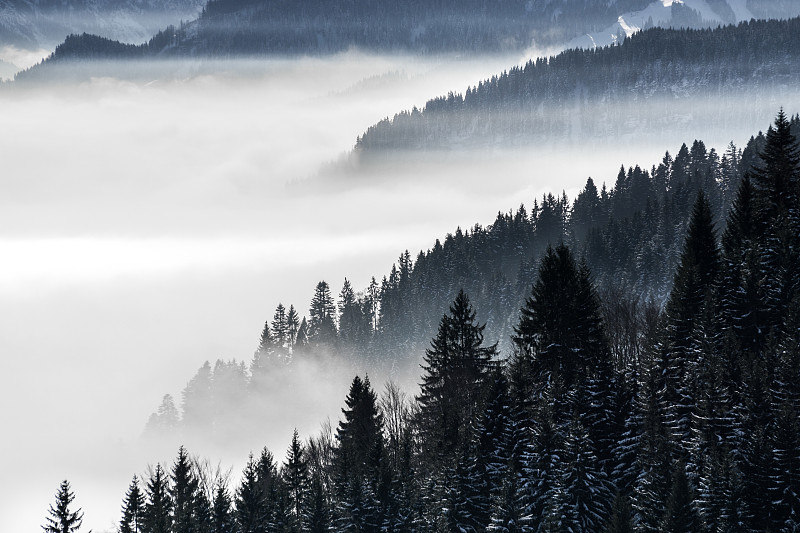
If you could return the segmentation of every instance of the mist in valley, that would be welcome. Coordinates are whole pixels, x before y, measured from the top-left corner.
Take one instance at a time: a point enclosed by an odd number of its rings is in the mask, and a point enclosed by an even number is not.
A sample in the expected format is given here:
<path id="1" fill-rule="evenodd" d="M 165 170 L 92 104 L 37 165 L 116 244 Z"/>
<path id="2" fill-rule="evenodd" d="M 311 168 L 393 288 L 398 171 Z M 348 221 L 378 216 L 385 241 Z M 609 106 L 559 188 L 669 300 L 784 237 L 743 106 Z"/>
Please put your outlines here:
<path id="1" fill-rule="evenodd" d="M 291 379 L 271 386 L 270 402 L 248 438 L 218 445 L 197 435 L 153 440 L 141 439 L 146 420 L 168 392 L 179 402 L 182 388 L 204 362 L 220 359 L 250 362 L 262 327 L 280 301 L 306 315 L 316 282 L 325 278 L 336 296 L 346 276 L 358 291 L 386 273 L 403 249 L 414 254 L 457 228 L 491 223 L 498 211 L 508 211 L 552 191 L 574 198 L 589 176 L 612 185 L 620 165 L 649 167 L 698 137 L 721 152 L 730 140 L 740 146 L 766 125 L 780 104 L 793 114 L 800 105 L 795 92 L 786 103 L 764 94 L 756 117 L 747 105 L 730 105 L 732 120 L 723 130 L 711 122 L 690 119 L 648 136 L 644 126 L 612 138 L 573 136 L 568 143 L 551 142 L 509 148 L 493 145 L 416 158 L 413 152 L 359 167 L 350 154 L 357 137 L 372 124 L 452 90 L 460 90 L 521 61 L 509 56 L 469 59 L 372 56 L 352 52 L 328 58 L 231 62 L 221 71 L 190 61 L 170 66 L 171 76 L 95 77 L 81 82 L 17 88 L 0 92 L 1 142 L 0 248 L 3 258 L 0 268 L 0 348 L 7 366 L 2 375 L 0 425 L 7 436 L 0 464 L 4 477 L 0 531 L 37 530 L 60 480 L 69 479 L 85 514 L 84 528 L 110 532 L 119 519 L 119 503 L 132 476 L 158 461 L 170 465 L 180 444 L 238 474 L 249 453 L 267 445 L 281 462 L 295 426 L 308 439 L 327 417 L 335 427 L 354 368 L 331 355 L 320 364 L 299 363 Z M 399 374 L 400 385 L 413 396 L 415 366 Z M 372 383 L 379 392 L 387 375 L 375 375 Z"/>

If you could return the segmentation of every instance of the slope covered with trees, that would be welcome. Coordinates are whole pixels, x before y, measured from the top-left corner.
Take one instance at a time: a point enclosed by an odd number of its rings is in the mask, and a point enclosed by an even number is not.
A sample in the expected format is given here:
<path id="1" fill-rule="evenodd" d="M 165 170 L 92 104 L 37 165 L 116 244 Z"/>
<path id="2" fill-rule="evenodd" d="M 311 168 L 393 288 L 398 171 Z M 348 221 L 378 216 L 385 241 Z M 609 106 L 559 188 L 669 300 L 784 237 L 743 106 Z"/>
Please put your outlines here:
<path id="1" fill-rule="evenodd" d="M 653 4 L 653 0 L 568 0 L 546 1 L 507 0 L 499 3 L 486 0 L 427 2 L 390 2 L 367 0 L 311 2 L 232 0 L 210 0 L 196 20 L 164 28 L 142 45 L 123 45 L 111 39 L 85 34 L 71 34 L 44 63 L 19 74 L 18 80 L 47 79 L 52 76 L 74 76 L 75 63 L 99 59 L 152 59 L 198 57 L 215 58 L 336 53 L 354 49 L 376 53 L 463 54 L 523 53 L 533 47 L 565 46 L 574 37 L 607 30 L 623 14 L 635 12 Z M 701 28 L 717 25 L 704 19 L 698 12 L 682 3 L 673 3 L 667 20 L 658 20 L 663 27 Z M 756 16 L 797 16 L 797 9 L 789 7 L 772 10 L 754 8 L 751 12 Z M 726 2 L 714 2 L 714 16 L 725 22 L 731 9 Z M 90 64 L 89 75 L 100 66 Z"/>
<path id="2" fill-rule="evenodd" d="M 353 378 L 337 429 L 301 443 L 295 431 L 285 460 L 280 465 L 268 449 L 250 458 L 235 487 L 223 477 L 212 479 L 181 449 L 168 474 L 159 464 L 148 477 L 144 498 L 136 497 L 138 482 L 134 477 L 123 507 L 121 530 L 133 530 L 131 516 L 142 516 L 141 532 L 227 531 L 520 531 L 625 532 L 796 531 L 800 524 L 800 392 L 797 385 L 800 355 L 800 148 L 786 116 L 781 111 L 758 151 L 758 164 L 740 180 L 724 225 L 715 220 L 712 197 L 701 189 L 692 195 L 691 211 L 663 315 L 640 353 L 622 359 L 610 340 L 603 310 L 605 297 L 597 292 L 588 266 L 564 243 L 546 248 L 515 320 L 513 346 L 499 356 L 466 292 L 460 290 L 443 316 L 424 356 L 419 395 L 407 401 L 392 386 L 379 396 L 367 378 Z"/>
<path id="3" fill-rule="evenodd" d="M 604 142 L 641 130 L 649 133 L 672 126 L 684 127 L 688 114 L 697 126 L 707 122 L 725 130 L 739 125 L 742 119 L 757 120 L 756 116 L 742 116 L 741 99 L 747 94 L 751 105 L 759 96 L 765 100 L 790 98 L 799 80 L 800 47 L 796 46 L 796 37 L 800 32 L 800 18 L 785 21 L 752 21 L 714 29 L 674 30 L 655 28 L 640 32 L 618 45 L 595 49 L 571 49 L 553 57 L 536 59 L 485 80 L 461 94 L 451 93 L 428 101 L 424 108 L 401 112 L 374 125 L 357 139 L 355 150 L 360 162 L 369 162 L 377 155 L 412 150 L 449 150 L 479 146 L 526 146 L 532 143 L 560 143 L 567 139 Z M 750 105 L 751 113 L 760 112 Z"/>
<path id="4" fill-rule="evenodd" d="M 759 134 L 742 150 L 731 144 L 721 155 L 698 141 L 680 147 L 674 157 L 669 153 L 648 171 L 639 167 L 621 168 L 612 187 L 598 186 L 591 178 L 575 200 L 549 194 L 534 200 L 532 207 L 500 213 L 491 225 L 459 229 L 415 256 L 405 251 L 388 273 L 357 292 L 347 279 L 336 297 L 325 280 L 318 283 L 306 317 L 302 307 L 278 305 L 273 315 L 267 317 L 252 360 L 207 362 L 185 388 L 178 404 L 168 396 L 148 424 L 155 431 L 184 431 L 233 438 L 241 428 L 232 412 L 246 418 L 263 412 L 273 385 L 293 378 L 290 370 L 296 362 L 310 361 L 323 367 L 350 364 L 353 371 L 392 376 L 399 380 L 413 378 L 429 341 L 437 335 L 438 320 L 462 288 L 469 296 L 485 329 L 482 334 L 505 353 L 512 349 L 519 308 L 524 304 L 546 248 L 563 242 L 592 270 L 592 279 L 602 297 L 601 309 L 615 359 L 626 362 L 640 357 L 654 337 L 660 311 L 668 300 L 697 191 L 704 191 L 714 223 L 724 228 L 728 210 L 734 202 L 742 175 L 762 166 L 758 154 L 765 148 L 766 136 Z M 800 134 L 800 116 L 788 121 L 794 134 Z"/>

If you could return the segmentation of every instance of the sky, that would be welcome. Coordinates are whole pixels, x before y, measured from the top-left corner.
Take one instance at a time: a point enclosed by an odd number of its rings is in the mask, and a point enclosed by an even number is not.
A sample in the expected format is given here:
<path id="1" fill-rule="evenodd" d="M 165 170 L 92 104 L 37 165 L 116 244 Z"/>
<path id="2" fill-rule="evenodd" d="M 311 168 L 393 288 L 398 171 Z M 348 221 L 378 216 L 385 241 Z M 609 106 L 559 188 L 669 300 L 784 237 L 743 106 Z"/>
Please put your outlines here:
<path id="1" fill-rule="evenodd" d="M 589 176 L 612 185 L 620 164 L 650 166 L 695 134 L 669 144 L 625 141 L 606 151 L 577 148 L 474 152 L 452 160 L 348 178 L 318 175 L 320 167 L 347 156 L 357 136 L 376 121 L 450 90 L 460 90 L 521 61 L 518 57 L 409 59 L 349 53 L 330 58 L 244 62 L 213 75 L 184 63 L 179 79 L 92 79 L 82 83 L 0 92 L 0 354 L 0 425 L 3 429 L 0 531 L 38 531 L 61 479 L 69 479 L 85 514 L 85 530 L 110 531 L 119 519 L 119 506 L 131 477 L 157 461 L 172 462 L 180 442 L 168 442 L 151 449 L 138 440 L 145 422 L 166 392 L 176 396 L 203 361 L 221 358 L 250 361 L 263 324 L 280 301 L 305 313 L 317 282 L 325 278 L 337 295 L 345 277 L 362 290 L 373 275 L 380 279 L 404 249 L 414 255 L 456 228 L 491 223 L 499 211 L 509 211 L 546 193 L 566 191 L 572 199 Z M 322 377 L 310 372 L 308 386 L 318 388 L 316 402 L 299 413 L 278 405 L 265 443 L 245 443 L 222 458 L 237 474 L 248 452 L 267 444 L 281 460 L 295 426 L 307 439 L 327 416 L 335 420 L 345 396 L 348 376 L 337 376 L 321 387 Z M 719 150 L 731 139 L 743 144 L 742 132 L 721 132 L 715 138 Z M 210 451 L 200 443 L 189 452 L 200 455 Z"/>

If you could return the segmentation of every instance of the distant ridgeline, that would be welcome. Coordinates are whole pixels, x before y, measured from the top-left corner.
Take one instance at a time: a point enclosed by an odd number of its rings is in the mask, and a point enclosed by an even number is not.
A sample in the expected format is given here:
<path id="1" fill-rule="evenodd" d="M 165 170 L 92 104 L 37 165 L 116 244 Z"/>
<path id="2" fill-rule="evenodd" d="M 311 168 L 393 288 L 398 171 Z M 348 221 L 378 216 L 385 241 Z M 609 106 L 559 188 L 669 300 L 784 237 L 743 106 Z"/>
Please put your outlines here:
<path id="1" fill-rule="evenodd" d="M 697 191 L 704 190 L 714 221 L 721 230 L 744 173 L 762 167 L 759 155 L 767 139 L 759 132 L 742 151 L 731 143 L 722 155 L 698 141 L 681 147 L 675 155 L 666 154 L 661 163 L 648 171 L 637 166 L 620 171 L 611 189 L 590 180 L 572 203 L 565 195 L 546 195 L 530 207 L 499 214 L 493 225 L 457 230 L 414 258 L 406 250 L 388 274 L 358 293 L 346 279 L 337 300 L 325 280 L 318 284 L 306 318 L 301 308 L 278 306 L 273 317 L 267 319 L 253 361 L 207 363 L 184 390 L 181 410 L 168 398 L 151 420 L 150 429 L 197 431 L 223 439 L 236 437 L 229 413 L 251 410 L 264 418 L 264 394 L 269 395 L 271 379 L 280 384 L 291 378 L 288 371 L 299 360 L 329 361 L 328 354 L 334 354 L 334 365 L 351 364 L 353 371 L 404 378 L 417 376 L 419 359 L 436 333 L 438 321 L 460 289 L 465 290 L 474 305 L 486 339 L 497 342 L 502 354 L 509 353 L 514 329 L 547 247 L 563 242 L 590 267 L 599 295 L 607 335 L 614 357 L 623 361 L 637 360 L 650 347 L 662 308 L 671 290 Z M 787 121 L 795 135 L 800 135 L 800 116 Z"/>
<path id="2" fill-rule="evenodd" d="M 90 34 L 70 35 L 42 65 L 51 67 L 73 61 L 89 61 L 101 59 L 220 57 L 335 53 L 354 48 L 381 53 L 477 53 L 522 52 L 533 46 L 562 45 L 574 37 L 608 28 L 622 14 L 641 9 L 654 2 L 650 0 L 570 0 L 550 1 L 508 0 L 501 2 L 478 0 L 428 2 L 420 0 L 401 2 L 366 0 L 339 1 L 245 0 L 210 0 L 198 19 L 177 27 L 171 26 L 159 32 L 146 43 L 139 45 L 124 44 Z M 703 27 L 708 25 L 697 12 L 676 2 L 672 8 L 670 25 L 677 27 Z M 17 75 L 18 80 L 46 79 L 52 73 L 38 65 Z M 756 6 L 750 11 L 759 16 L 785 16 L 798 10 L 793 8 L 767 9 Z M 717 15 L 724 21 L 730 9 L 725 2 L 712 2 Z M 59 75 L 70 75 L 69 69 Z"/>
<path id="3" fill-rule="evenodd" d="M 762 95 L 767 102 L 780 101 L 782 95 L 796 96 L 796 88 L 800 82 L 800 17 L 785 21 L 752 21 L 714 29 L 688 30 L 649 29 L 638 33 L 621 44 L 592 50 L 572 49 L 548 59 L 540 58 L 483 81 L 467 90 L 464 95 L 451 93 L 428 101 L 422 110 L 403 111 L 372 126 L 356 142 L 356 152 L 361 163 L 369 162 L 373 156 L 410 150 L 451 150 L 458 147 L 487 146 L 524 146 L 533 142 L 561 142 L 566 138 L 607 140 L 642 130 L 651 133 L 674 124 L 689 115 L 699 125 L 705 120 L 722 130 L 739 124 L 744 118 L 754 123 L 763 110 L 742 107 L 742 97 L 749 94 L 748 106 L 752 107 L 753 95 Z"/>
<path id="4" fill-rule="evenodd" d="M 505 302 L 505 310 L 514 316 L 513 349 L 500 352 L 476 315 L 485 296 L 478 291 L 448 293 L 451 303 L 432 320 L 436 327 L 422 358 L 419 393 L 411 399 L 390 385 L 379 394 L 367 378 L 353 377 L 336 431 L 329 427 L 303 443 L 296 429 L 283 461 L 266 449 L 249 459 L 237 483 L 192 459 L 182 446 L 172 467 L 157 465 L 140 485 L 135 476 L 122 504 L 121 533 L 257 532 L 509 532 L 636 533 L 793 532 L 800 528 L 800 164 L 800 148 L 782 111 L 773 127 L 749 147 L 755 166 L 724 197 L 733 200 L 725 213 L 720 213 L 716 177 L 703 174 L 713 157 L 688 161 L 697 175 L 692 187 L 667 181 L 667 190 L 684 188 L 691 215 L 675 213 L 670 220 L 684 226 L 677 244 L 680 254 L 670 273 L 673 283 L 659 317 L 625 304 L 625 294 L 596 292 L 589 270 L 564 243 L 548 249 L 526 280 L 525 303 Z M 320 286 L 304 331 L 291 338 L 280 315 L 265 331 L 253 367 L 252 384 L 268 373 L 277 374 L 292 341 L 296 358 L 309 356 L 318 342 L 341 343 L 351 319 L 341 311 L 337 341 L 333 302 Z M 404 258 L 398 291 L 408 290 L 436 256 L 441 268 L 472 269 L 481 264 L 466 254 L 444 254 L 468 241 L 503 253 L 515 246 L 488 237 L 508 224 L 529 225 L 529 217 L 521 212 L 488 230 L 461 235 L 411 266 Z M 201 399 L 217 409 L 216 370 L 198 374 L 184 392 L 184 411 Z M 619 321 L 647 321 L 637 333 L 638 352 L 625 352 L 614 342 Z M 618 237 L 611 253 L 628 248 L 656 216 L 647 216 Z M 631 183 L 610 193 L 607 204 L 594 197 L 609 218 L 617 199 L 634 193 Z M 293 388 L 291 395 L 269 405 L 282 414 L 308 391 Z M 417 287 L 431 293 L 448 286 L 431 277 Z M 51 507 L 51 523 L 69 515 L 66 505 Z M 57 501 L 73 501 L 65 480 Z M 263 417 L 249 419 L 247 430 L 266 421 Z M 657 189 L 661 177 L 641 181 Z M 671 176 L 679 175 L 678 156 L 671 166 Z M 176 417 L 174 404 L 162 414 Z"/>
<path id="5" fill-rule="evenodd" d="M 621 14 L 644 8 L 653 0 L 566 0 L 550 1 L 506 0 L 502 2 L 487 0 L 444 0 L 436 2 L 413 0 L 398 2 L 386 0 L 307 0 L 209 0 L 198 19 L 177 28 L 170 27 L 158 33 L 146 44 L 130 47 L 118 57 L 128 57 L 134 52 L 143 57 L 229 56 L 279 54 L 335 53 L 353 48 L 381 52 L 412 52 L 417 53 L 462 52 L 490 53 L 504 51 L 521 51 L 533 45 L 542 46 L 566 42 L 575 36 L 609 27 Z M 84 34 L 71 36 L 53 54 L 52 59 L 88 59 L 119 52 L 113 45 Z M 675 15 L 679 24 L 701 20 L 695 11 L 676 5 Z"/>

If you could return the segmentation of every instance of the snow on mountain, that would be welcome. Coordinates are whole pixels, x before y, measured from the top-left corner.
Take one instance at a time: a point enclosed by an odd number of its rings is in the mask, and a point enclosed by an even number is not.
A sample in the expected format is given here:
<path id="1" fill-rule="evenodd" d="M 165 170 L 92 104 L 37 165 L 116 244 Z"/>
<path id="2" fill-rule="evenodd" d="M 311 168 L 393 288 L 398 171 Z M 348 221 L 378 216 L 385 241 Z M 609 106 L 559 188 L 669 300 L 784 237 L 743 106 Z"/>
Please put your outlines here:
<path id="1" fill-rule="evenodd" d="M 659 27 L 669 27 L 682 26 L 673 19 L 673 4 L 694 10 L 700 17 L 704 26 L 713 27 L 722 24 L 736 23 L 756 18 L 747 6 L 747 0 L 726 0 L 723 4 L 727 4 L 736 20 L 731 20 L 720 15 L 718 11 L 713 9 L 706 0 L 657 0 L 643 10 L 627 13 L 620 16 L 617 22 L 598 32 L 581 36 L 572 40 L 567 47 L 592 48 L 606 46 L 615 43 L 619 40 L 641 30 L 652 26 Z"/>

